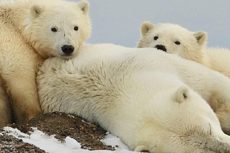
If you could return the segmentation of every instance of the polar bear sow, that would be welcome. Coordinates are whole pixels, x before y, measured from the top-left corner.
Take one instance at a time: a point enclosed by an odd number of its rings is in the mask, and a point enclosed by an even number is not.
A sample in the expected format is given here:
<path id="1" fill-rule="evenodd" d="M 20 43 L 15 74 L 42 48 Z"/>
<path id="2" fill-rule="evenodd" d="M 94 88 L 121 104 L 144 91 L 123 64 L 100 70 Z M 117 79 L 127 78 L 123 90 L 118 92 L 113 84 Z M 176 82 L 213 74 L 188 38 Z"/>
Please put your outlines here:
<path id="1" fill-rule="evenodd" d="M 138 47 L 141 48 L 152 47 L 168 53 L 176 54 L 184 58 L 195 61 L 202 64 L 227 76 L 230 77 L 230 50 L 221 48 L 206 48 L 207 36 L 206 32 L 192 32 L 178 25 L 174 24 L 160 23 L 162 24 L 153 24 L 149 22 L 144 22 L 141 27 L 141 37 L 138 43 Z"/>
<path id="2" fill-rule="evenodd" d="M 90 121 L 99 123 L 105 129 L 118 136 L 132 149 L 139 151 L 161 152 L 182 153 L 186 152 L 190 153 L 197 152 L 230 152 L 230 137 L 224 134 L 221 129 L 219 121 L 213 111 L 207 103 L 199 94 L 203 96 L 207 99 L 212 99 L 215 94 L 215 102 L 218 102 L 219 108 L 216 109 L 217 115 L 219 111 L 223 112 L 222 118 L 227 120 L 220 120 L 229 123 L 229 112 L 225 112 L 221 110 L 227 106 L 229 109 L 230 95 L 221 89 L 230 90 L 230 80 L 219 74 L 193 62 L 188 61 L 173 55 L 165 54 L 161 52 L 156 52 L 155 49 L 133 49 L 112 45 L 94 45 L 82 47 L 79 56 L 72 60 L 67 61 L 57 58 L 48 59 L 43 65 L 40 70 L 37 78 L 39 94 L 42 109 L 46 112 L 53 112 L 57 111 L 69 113 L 74 113 L 83 117 Z"/>
<path id="3" fill-rule="evenodd" d="M 46 58 L 52 56 L 60 56 L 64 58 L 68 58 L 76 54 L 78 49 L 82 43 L 90 35 L 90 25 L 88 15 L 88 3 L 82 1 L 78 3 L 56 0 L 48 0 L 50 1 L 42 0 L 28 0 L 26 1 L 20 0 L 14 2 L 0 5 L 0 63 L 0 71 L 2 78 L 5 83 L 8 93 L 12 100 L 12 105 L 15 117 L 17 122 L 28 120 L 38 114 L 41 110 L 39 104 L 36 88 L 35 73 L 36 75 L 38 65 Z"/>

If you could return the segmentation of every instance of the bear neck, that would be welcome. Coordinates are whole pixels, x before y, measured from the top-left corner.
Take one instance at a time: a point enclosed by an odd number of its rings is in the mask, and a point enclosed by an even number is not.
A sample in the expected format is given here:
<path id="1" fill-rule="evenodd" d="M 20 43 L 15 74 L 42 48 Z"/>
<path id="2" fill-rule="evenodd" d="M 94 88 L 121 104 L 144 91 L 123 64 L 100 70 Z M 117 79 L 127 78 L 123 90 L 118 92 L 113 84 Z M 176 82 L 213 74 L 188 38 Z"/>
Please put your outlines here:
<path id="1" fill-rule="evenodd" d="M 17 32 L 21 34 L 22 38 L 23 39 L 24 39 L 26 43 L 30 45 L 42 59 L 44 59 L 49 58 L 45 55 L 43 55 L 39 54 L 38 49 L 33 42 L 30 41 L 30 33 L 28 33 L 29 24 L 30 16 L 29 16 L 25 14 L 29 14 L 30 8 L 30 6 L 25 7 L 25 5 L 21 6 L 18 6 L 13 8 L 11 7 L 9 11 L 9 19 L 11 22 L 11 23 Z"/>
<path id="2" fill-rule="evenodd" d="M 201 64 L 205 64 L 205 65 L 209 66 L 209 62 L 210 64 L 208 57 L 207 59 L 207 54 L 204 49 L 205 47 L 204 45 L 203 47 L 192 50 L 188 50 L 187 53 L 188 54 L 184 57 L 187 59 L 192 60 Z"/>
<path id="3" fill-rule="evenodd" d="M 24 39 L 29 40 L 27 39 L 29 38 L 25 37 L 26 33 L 26 31 L 25 29 L 27 28 L 25 22 L 26 24 L 26 16 L 25 14 L 30 10 L 23 8 L 14 8 L 16 9 L 11 9 L 10 16 L 10 20 L 11 20 L 13 25 L 18 32 L 22 35 Z"/>

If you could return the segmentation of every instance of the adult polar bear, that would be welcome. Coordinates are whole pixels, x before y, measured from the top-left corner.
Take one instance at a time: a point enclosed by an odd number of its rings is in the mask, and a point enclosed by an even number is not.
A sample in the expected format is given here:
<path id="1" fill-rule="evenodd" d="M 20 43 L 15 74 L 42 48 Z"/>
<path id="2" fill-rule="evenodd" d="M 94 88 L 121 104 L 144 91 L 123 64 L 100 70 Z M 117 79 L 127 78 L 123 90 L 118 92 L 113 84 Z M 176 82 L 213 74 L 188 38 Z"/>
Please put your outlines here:
<path id="1" fill-rule="evenodd" d="M 112 133 L 118 136 L 132 149 L 137 151 L 164 152 L 178 153 L 191 152 L 230 152 L 230 138 L 222 132 L 219 122 L 215 114 L 206 101 L 190 88 L 190 86 L 199 93 L 216 108 L 215 110 L 225 131 L 229 129 L 229 109 L 230 96 L 227 91 L 230 91 L 230 81 L 224 76 L 207 68 L 193 62 L 185 60 L 174 55 L 170 55 L 160 52 L 154 52 L 153 49 L 134 49 L 111 45 L 94 45 L 81 48 L 79 56 L 75 60 L 65 61 L 61 59 L 55 58 L 47 60 L 40 69 L 38 76 L 38 89 L 41 102 L 41 106 L 44 112 L 52 112 L 57 111 L 69 113 L 74 113 L 99 124 Z"/>

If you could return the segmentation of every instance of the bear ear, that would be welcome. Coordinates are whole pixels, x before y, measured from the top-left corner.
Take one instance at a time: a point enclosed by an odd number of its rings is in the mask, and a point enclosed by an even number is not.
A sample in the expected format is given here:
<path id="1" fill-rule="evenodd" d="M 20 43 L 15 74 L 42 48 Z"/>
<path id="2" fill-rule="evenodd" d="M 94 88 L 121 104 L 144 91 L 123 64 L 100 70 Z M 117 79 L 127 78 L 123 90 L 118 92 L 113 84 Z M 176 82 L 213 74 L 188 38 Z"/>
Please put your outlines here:
<path id="1" fill-rule="evenodd" d="M 78 4 L 77 4 L 80 9 L 81 9 L 84 14 L 88 14 L 89 10 L 89 4 L 87 0 L 80 0 L 82 1 L 78 2 Z"/>
<path id="2" fill-rule="evenodd" d="M 175 96 L 175 102 L 179 103 L 183 103 L 184 102 L 188 99 L 189 93 L 188 89 L 185 87 L 181 87 L 176 91 Z"/>
<path id="3" fill-rule="evenodd" d="M 39 15 L 43 12 L 43 8 L 41 6 L 35 5 L 31 7 L 31 13 L 34 18 L 37 18 L 39 16 L 41 16 Z"/>
<path id="4" fill-rule="evenodd" d="M 154 24 L 150 23 L 152 22 L 145 21 L 141 26 L 141 35 L 143 36 L 147 35 L 145 34 L 147 33 L 152 29 L 154 28 Z"/>
<path id="5" fill-rule="evenodd" d="M 208 37 L 206 32 L 196 32 L 193 34 L 197 41 L 199 45 L 203 46 L 206 42 L 207 41 L 207 37 Z"/>
<path id="6" fill-rule="evenodd" d="M 146 153 L 150 153 L 150 152 L 147 148 L 146 146 L 142 145 L 138 146 L 137 146 L 134 151 L 137 152 Z"/>

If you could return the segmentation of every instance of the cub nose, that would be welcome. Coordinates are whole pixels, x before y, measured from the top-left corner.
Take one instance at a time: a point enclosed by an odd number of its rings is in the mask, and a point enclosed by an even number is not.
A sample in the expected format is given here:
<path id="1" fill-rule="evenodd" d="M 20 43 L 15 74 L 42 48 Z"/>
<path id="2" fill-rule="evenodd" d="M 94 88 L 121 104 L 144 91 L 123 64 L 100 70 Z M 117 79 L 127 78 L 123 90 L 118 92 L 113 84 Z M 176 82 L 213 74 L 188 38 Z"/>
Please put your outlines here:
<path id="1" fill-rule="evenodd" d="M 72 54 L 74 50 L 74 46 L 70 45 L 63 45 L 61 48 L 64 54 L 67 55 L 71 55 Z"/>
<path id="2" fill-rule="evenodd" d="M 157 45 L 154 47 L 165 52 L 167 52 L 167 50 L 165 46 L 163 45 Z"/>

